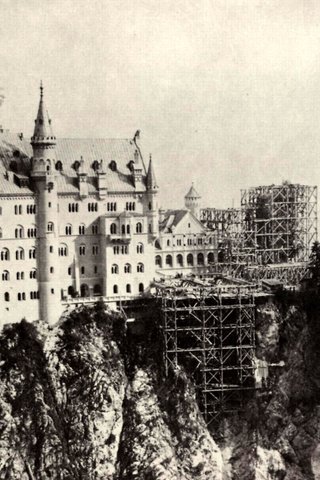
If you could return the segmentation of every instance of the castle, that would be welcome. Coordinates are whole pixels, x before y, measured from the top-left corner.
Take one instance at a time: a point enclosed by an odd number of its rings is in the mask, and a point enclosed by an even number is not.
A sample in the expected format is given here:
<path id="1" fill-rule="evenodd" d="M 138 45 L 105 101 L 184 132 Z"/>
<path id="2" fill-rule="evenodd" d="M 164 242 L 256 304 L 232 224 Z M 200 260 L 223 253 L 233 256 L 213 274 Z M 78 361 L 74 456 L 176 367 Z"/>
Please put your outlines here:
<path id="1" fill-rule="evenodd" d="M 31 321 L 39 319 L 55 324 L 64 308 L 63 303 L 67 298 L 105 297 L 110 298 L 136 297 L 147 291 L 153 279 L 161 275 L 192 272 L 200 273 L 207 265 L 217 260 L 217 235 L 206 228 L 199 220 L 199 196 L 192 186 L 185 198 L 186 210 L 158 210 L 158 188 L 151 157 L 146 167 L 139 145 L 139 132 L 131 139 L 56 139 L 49 116 L 44 105 L 43 88 L 41 84 L 39 106 L 31 144 L 22 136 L 0 129 L 0 207 L 1 315 L 2 323 L 18 321 L 24 317 Z"/>

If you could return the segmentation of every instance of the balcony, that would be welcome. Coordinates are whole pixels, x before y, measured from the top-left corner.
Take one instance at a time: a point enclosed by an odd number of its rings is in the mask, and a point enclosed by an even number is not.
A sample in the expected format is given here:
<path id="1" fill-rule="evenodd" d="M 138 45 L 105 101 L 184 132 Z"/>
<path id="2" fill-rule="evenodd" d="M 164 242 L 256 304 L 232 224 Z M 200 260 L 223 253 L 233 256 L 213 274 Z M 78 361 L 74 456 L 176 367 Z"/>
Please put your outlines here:
<path id="1" fill-rule="evenodd" d="M 115 234 L 108 234 L 106 237 L 108 242 L 114 244 L 128 244 L 131 242 L 132 236 L 132 235 L 127 233 L 125 234 L 117 233 Z"/>

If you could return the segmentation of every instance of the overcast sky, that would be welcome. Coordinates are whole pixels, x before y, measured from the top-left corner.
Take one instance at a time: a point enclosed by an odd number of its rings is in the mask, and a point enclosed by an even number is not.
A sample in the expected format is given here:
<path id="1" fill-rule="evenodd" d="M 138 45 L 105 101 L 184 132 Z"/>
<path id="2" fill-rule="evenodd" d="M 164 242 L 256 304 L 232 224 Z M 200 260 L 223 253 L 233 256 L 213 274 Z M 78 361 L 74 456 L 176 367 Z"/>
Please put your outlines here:
<path id="1" fill-rule="evenodd" d="M 0 92 L 6 97 L 0 109 L 0 122 L 6 128 L 30 136 L 38 104 L 40 78 L 44 81 L 46 102 L 57 137 L 116 137 L 131 138 L 137 129 L 141 129 L 141 142 L 145 157 L 152 151 L 163 206 L 182 206 L 184 196 L 192 181 L 203 198 L 203 206 L 227 207 L 238 202 L 240 188 L 289 180 L 298 183 L 320 184 L 320 0 L 23 0 L 0 0 L 1 21 L 0 28 Z"/>

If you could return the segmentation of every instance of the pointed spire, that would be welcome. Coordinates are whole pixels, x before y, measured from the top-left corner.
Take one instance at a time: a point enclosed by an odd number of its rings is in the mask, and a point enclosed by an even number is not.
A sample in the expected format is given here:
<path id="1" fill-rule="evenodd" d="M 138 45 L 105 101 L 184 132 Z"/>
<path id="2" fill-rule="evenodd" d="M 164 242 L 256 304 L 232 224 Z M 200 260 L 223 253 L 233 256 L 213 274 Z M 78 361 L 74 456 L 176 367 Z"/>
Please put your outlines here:
<path id="1" fill-rule="evenodd" d="M 201 197 L 195 189 L 194 187 L 194 183 L 192 181 L 192 184 L 188 192 L 185 196 L 185 199 L 200 199 Z"/>
<path id="2" fill-rule="evenodd" d="M 146 184 L 147 190 L 158 190 L 158 187 L 154 171 L 152 163 L 152 156 L 150 153 L 149 165 L 147 174 L 146 179 Z"/>
<path id="3" fill-rule="evenodd" d="M 54 145 L 56 139 L 52 131 L 51 125 L 51 121 L 47 112 L 44 105 L 43 94 L 44 88 L 41 80 L 40 87 L 40 98 L 38 110 L 37 117 L 35 121 L 34 133 L 31 139 L 31 144 L 49 144 Z"/>

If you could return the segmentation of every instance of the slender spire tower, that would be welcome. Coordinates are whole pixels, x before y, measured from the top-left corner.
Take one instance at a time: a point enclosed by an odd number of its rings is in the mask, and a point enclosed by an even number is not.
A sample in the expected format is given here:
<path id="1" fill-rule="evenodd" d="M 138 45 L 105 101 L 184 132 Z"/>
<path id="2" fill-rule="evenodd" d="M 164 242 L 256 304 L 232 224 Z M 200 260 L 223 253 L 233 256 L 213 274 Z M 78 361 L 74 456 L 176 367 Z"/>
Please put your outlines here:
<path id="1" fill-rule="evenodd" d="M 155 236 L 157 236 L 159 232 L 159 218 L 157 202 L 157 198 L 159 187 L 158 187 L 152 162 L 152 157 L 150 153 L 148 171 L 146 177 L 146 187 L 148 195 L 148 205 L 149 227 L 149 232 Z"/>
<path id="2" fill-rule="evenodd" d="M 37 243 L 36 247 L 37 253 L 37 270 L 39 289 L 39 318 L 52 324 L 58 321 L 60 300 L 59 275 L 58 246 L 58 215 L 57 176 L 57 172 L 55 168 L 56 156 L 55 151 L 56 139 L 52 131 L 51 122 L 44 105 L 43 92 L 43 86 L 41 81 L 40 88 L 40 98 L 38 111 L 31 143 L 33 151 L 32 165 L 30 174 L 35 192 L 37 204 Z"/>
<path id="3" fill-rule="evenodd" d="M 200 219 L 200 203 L 201 197 L 195 189 L 193 183 L 192 184 L 188 192 L 185 196 L 185 204 L 186 208 L 190 210 L 193 215 L 197 218 Z"/>

